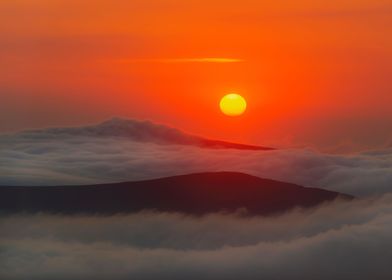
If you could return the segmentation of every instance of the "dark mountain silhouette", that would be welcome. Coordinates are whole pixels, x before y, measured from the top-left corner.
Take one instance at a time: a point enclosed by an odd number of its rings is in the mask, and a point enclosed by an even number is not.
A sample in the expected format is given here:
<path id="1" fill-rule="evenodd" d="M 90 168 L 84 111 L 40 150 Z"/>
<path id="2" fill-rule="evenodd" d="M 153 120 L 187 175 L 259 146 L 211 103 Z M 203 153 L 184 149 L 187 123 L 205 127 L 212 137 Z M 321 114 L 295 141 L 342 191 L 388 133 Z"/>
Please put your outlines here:
<path id="1" fill-rule="evenodd" d="M 74 136 L 101 137 L 123 137 L 134 141 L 143 142 L 147 142 L 159 144 L 166 144 L 189 145 L 207 148 L 226 148 L 246 150 L 273 150 L 273 148 L 252 145 L 240 144 L 217 140 L 213 140 L 189 134 L 175 128 L 154 123 L 149 121 L 132 120 L 117 118 L 113 118 L 97 125 L 77 127 L 49 128 L 42 130 L 35 130 L 23 132 L 21 133 L 27 137 L 32 137 L 37 138 L 45 136 L 55 137 Z"/>
<path id="2" fill-rule="evenodd" d="M 87 213 L 108 214 L 137 212 L 143 210 L 152 210 L 178 212 L 196 215 L 220 211 L 235 211 L 241 208 L 246 208 L 249 214 L 260 214 L 264 215 L 286 211 L 294 207 L 310 207 L 339 198 L 351 200 L 351 196 L 315 188 L 306 188 L 298 185 L 260 178 L 240 173 L 226 172 L 205 173 L 177 176 L 144 181 L 82 186 L 34 187 L 0 187 L 0 212 L 46 212 L 70 214 L 81 213 Z"/>

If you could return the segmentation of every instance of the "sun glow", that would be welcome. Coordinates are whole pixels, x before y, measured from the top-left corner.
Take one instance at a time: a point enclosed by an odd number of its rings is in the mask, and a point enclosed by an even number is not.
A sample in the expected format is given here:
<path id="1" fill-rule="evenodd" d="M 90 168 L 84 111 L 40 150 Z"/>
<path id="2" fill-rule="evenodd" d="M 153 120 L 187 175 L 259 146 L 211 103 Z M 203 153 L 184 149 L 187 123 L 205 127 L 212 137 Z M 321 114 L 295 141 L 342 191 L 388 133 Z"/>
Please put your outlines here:
<path id="1" fill-rule="evenodd" d="M 233 93 L 225 95 L 221 100 L 220 103 L 220 108 L 222 112 L 226 115 L 231 116 L 237 116 L 241 115 L 245 112 L 247 105 L 246 101 L 241 95 L 234 93 Z"/>

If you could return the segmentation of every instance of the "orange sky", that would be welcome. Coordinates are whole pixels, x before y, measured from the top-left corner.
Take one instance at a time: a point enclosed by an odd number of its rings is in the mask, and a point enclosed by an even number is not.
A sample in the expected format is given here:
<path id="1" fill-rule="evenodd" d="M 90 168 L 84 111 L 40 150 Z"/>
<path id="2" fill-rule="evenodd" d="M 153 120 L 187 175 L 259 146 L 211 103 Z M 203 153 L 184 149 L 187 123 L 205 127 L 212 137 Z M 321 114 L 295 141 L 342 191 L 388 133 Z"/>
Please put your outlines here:
<path id="1" fill-rule="evenodd" d="M 141 118 L 169 124 L 193 133 L 216 138 L 253 143 L 284 145 L 291 143 L 307 143 L 323 146 L 335 146 L 341 142 L 365 145 L 378 145 L 387 141 L 392 129 L 392 87 L 391 83 L 392 63 L 392 5 L 390 1 L 350 0 L 313 1 L 205 0 L 110 0 L 2 0 L 0 6 L 0 131 L 12 131 L 26 128 L 53 125 L 76 125 L 100 121 L 115 115 L 132 118 Z M 231 118 L 221 114 L 218 107 L 220 96 L 235 91 L 248 99 L 248 111 L 241 117 Z M 229 58 L 242 61 L 226 63 L 198 60 L 204 58 Z"/>

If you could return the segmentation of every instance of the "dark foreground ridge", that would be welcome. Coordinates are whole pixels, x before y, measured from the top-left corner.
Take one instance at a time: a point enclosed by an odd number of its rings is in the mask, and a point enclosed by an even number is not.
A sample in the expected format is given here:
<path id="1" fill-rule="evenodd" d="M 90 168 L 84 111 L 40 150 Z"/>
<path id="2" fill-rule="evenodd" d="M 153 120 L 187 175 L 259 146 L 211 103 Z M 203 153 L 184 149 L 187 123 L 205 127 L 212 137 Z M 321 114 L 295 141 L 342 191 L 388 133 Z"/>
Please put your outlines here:
<path id="1" fill-rule="evenodd" d="M 147 210 L 178 212 L 194 215 L 198 215 L 222 211 L 232 212 L 242 208 L 252 215 L 265 215 L 283 212 L 295 207 L 312 207 L 324 202 L 334 200 L 338 198 L 345 199 L 352 199 L 352 196 L 315 188 L 307 188 L 294 184 L 259 178 L 241 173 L 227 172 L 218 172 L 214 173 L 203 173 L 186 175 L 143 181 L 83 186 L 31 187 L 0 187 L 0 212 L 6 213 L 29 212 L 44 212 L 70 214 L 104 214 L 129 213 Z"/>

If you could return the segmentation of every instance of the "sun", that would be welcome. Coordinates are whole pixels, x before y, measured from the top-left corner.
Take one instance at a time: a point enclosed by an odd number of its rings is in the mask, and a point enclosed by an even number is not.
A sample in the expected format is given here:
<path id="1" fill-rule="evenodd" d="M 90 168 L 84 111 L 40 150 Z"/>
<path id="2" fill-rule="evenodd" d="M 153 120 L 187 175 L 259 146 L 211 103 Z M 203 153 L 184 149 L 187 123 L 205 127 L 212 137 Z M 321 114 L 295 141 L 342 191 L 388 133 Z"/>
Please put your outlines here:
<path id="1" fill-rule="evenodd" d="M 235 93 L 231 93 L 226 95 L 221 99 L 220 104 L 220 108 L 223 113 L 228 116 L 237 116 L 242 115 L 245 111 L 247 107 L 247 103 L 245 99 L 240 95 Z"/>

